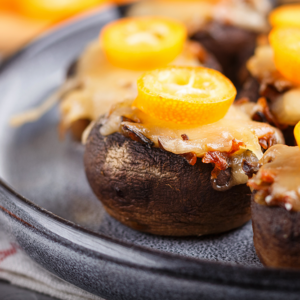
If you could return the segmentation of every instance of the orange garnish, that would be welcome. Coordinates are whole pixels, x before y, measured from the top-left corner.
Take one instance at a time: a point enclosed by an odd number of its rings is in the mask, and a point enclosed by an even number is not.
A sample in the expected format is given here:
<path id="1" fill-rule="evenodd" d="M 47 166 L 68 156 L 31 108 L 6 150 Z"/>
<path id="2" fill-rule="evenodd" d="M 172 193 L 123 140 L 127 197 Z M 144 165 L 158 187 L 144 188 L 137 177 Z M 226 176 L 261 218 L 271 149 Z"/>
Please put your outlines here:
<path id="1" fill-rule="evenodd" d="M 300 122 L 298 122 L 294 129 L 294 135 L 297 143 L 300 148 Z"/>
<path id="2" fill-rule="evenodd" d="M 272 11 L 269 16 L 269 20 L 270 24 L 274 27 L 300 27 L 300 17 L 299 19 L 300 13 L 300 4 L 291 4 L 289 5 L 284 5 L 277 8 Z"/>
<path id="3" fill-rule="evenodd" d="M 273 49 L 274 53 L 274 59 L 276 67 L 281 74 L 289 80 L 294 83 L 298 85 L 300 84 L 300 72 L 299 74 L 300 66 L 300 28 L 293 28 L 279 27 L 272 30 L 269 36 L 270 43 Z"/>
<path id="4" fill-rule="evenodd" d="M 101 42 L 105 53 L 109 61 L 114 65 L 118 67 L 134 70 L 148 70 L 157 68 L 166 65 L 175 59 L 182 51 L 187 34 L 185 27 L 179 22 L 163 17 L 137 17 L 135 18 L 127 18 L 116 21 L 107 25 L 103 30 L 101 34 Z"/>
<path id="5" fill-rule="evenodd" d="M 192 125 L 202 125 L 215 122 L 224 117 L 233 102 L 236 95 L 236 90 L 231 81 L 219 72 L 215 70 L 202 67 L 170 67 L 172 66 L 146 72 L 138 81 L 138 96 L 132 105 L 138 108 L 145 113 L 162 120 L 176 123 Z"/>
<path id="6" fill-rule="evenodd" d="M 21 13 L 28 17 L 36 19 L 50 20 L 54 22 L 62 20 L 78 13 L 106 2 L 107 1 L 101 0 L 48 0 L 18 0 L 19 7 Z"/>

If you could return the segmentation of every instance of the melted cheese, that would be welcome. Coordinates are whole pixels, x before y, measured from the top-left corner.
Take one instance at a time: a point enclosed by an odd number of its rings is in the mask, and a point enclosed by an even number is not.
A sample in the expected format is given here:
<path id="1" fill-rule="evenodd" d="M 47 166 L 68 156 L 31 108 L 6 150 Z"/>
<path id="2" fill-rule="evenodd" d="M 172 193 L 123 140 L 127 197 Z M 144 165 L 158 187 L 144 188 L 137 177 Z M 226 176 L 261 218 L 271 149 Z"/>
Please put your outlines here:
<path id="1" fill-rule="evenodd" d="M 123 101 L 134 100 L 137 95 L 137 91 L 136 82 L 143 72 L 139 71 L 134 71 L 118 68 L 111 65 L 107 60 L 98 41 L 90 45 L 83 54 L 80 60 L 76 76 L 77 81 L 81 83 L 81 88 L 75 90 L 69 93 L 62 101 L 60 107 L 62 114 L 62 121 L 65 128 L 69 127 L 71 123 L 79 119 L 85 118 L 94 120 L 108 111 L 112 105 Z M 198 58 L 192 48 L 193 43 L 187 43 L 181 55 L 174 60 L 171 64 L 179 65 L 196 66 L 201 65 Z"/>
<path id="2" fill-rule="evenodd" d="M 271 105 L 271 110 L 274 115 L 278 121 L 282 124 L 291 125 L 296 125 L 300 120 L 300 88 L 294 88 L 284 93 L 274 101 Z"/>
<path id="3" fill-rule="evenodd" d="M 229 110 L 225 117 L 217 122 L 211 124 L 200 126 L 184 126 L 169 122 L 162 121 L 149 116 L 137 109 L 132 109 L 129 105 L 125 103 L 114 108 L 103 122 L 100 132 L 103 135 L 108 135 L 119 131 L 120 125 L 124 125 L 132 131 L 143 135 L 153 142 L 156 147 L 159 147 L 159 143 L 165 150 L 177 154 L 182 154 L 190 152 L 194 153 L 199 157 L 203 157 L 207 152 L 212 151 L 230 152 L 234 140 L 245 143 L 239 152 L 235 154 L 230 163 L 232 171 L 234 185 L 246 183 L 247 177 L 242 169 L 242 156 L 245 151 L 250 150 L 259 160 L 263 154 L 259 143 L 259 139 L 267 136 L 274 136 L 274 143 L 285 143 L 280 131 L 266 123 L 261 123 L 252 121 L 249 116 L 240 110 L 237 106 L 233 105 Z M 121 122 L 121 115 L 133 120 L 137 120 L 141 123 L 125 122 Z M 183 140 L 181 135 L 188 135 L 188 140 Z"/>
<path id="4" fill-rule="evenodd" d="M 273 205 L 279 205 L 283 206 L 288 210 L 293 210 L 300 211 L 300 151 L 299 147 L 290 147 L 282 145 L 277 145 L 270 148 L 264 155 L 260 161 L 263 165 L 253 181 L 259 186 L 263 185 L 265 181 L 264 177 L 274 177 L 274 182 L 268 187 L 268 193 L 263 200 L 264 204 Z"/>

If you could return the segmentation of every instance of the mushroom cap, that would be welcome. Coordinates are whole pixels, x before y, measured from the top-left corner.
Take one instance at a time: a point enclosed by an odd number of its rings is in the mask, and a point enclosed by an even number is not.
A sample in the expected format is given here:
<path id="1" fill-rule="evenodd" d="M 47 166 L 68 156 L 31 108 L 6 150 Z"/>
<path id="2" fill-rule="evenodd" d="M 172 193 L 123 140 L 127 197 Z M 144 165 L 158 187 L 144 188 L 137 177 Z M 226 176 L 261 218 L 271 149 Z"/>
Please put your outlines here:
<path id="1" fill-rule="evenodd" d="M 251 206 L 252 214 L 252 223 L 254 235 L 254 245 L 258 256 L 260 260 L 265 266 L 287 268 L 300 268 L 300 211 L 287 211 L 284 207 L 274 206 L 269 206 L 257 203 L 253 198 L 252 200 Z"/>
<path id="2" fill-rule="evenodd" d="M 99 131 L 101 124 L 96 124 L 91 131 L 87 141 L 84 158 L 85 169 L 88 181 L 93 191 L 102 203 L 109 214 L 122 223 L 132 228 L 140 231 L 159 235 L 176 236 L 189 236 L 209 234 L 224 232 L 240 226 L 247 222 L 250 218 L 250 205 L 251 193 L 249 188 L 245 185 L 239 185 L 223 192 L 217 191 L 212 188 L 210 177 L 213 166 L 209 164 L 203 164 L 199 158 L 194 166 L 190 165 L 183 157 L 158 148 L 152 148 L 130 139 L 119 133 L 115 133 L 108 136 L 102 136 Z"/>

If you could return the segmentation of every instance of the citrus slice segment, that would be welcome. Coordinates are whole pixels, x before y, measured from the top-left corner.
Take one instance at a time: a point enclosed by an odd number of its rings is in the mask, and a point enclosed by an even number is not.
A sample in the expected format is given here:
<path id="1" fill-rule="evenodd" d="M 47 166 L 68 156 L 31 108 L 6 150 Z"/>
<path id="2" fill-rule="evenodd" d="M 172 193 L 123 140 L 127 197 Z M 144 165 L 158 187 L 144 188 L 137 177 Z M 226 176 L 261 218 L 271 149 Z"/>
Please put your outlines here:
<path id="1" fill-rule="evenodd" d="M 97 6 L 104 3 L 105 0 L 54 0 L 18 0 L 18 6 L 21 13 L 26 16 L 35 19 L 50 20 L 54 22 L 60 21 L 67 18 L 80 12 Z"/>
<path id="2" fill-rule="evenodd" d="M 300 13 L 300 4 L 290 4 L 288 5 L 284 5 L 277 8 L 272 11 L 269 16 L 269 20 L 270 24 L 274 27 L 300 27 L 300 17 L 299 19 Z"/>
<path id="3" fill-rule="evenodd" d="M 236 95 L 236 90 L 231 81 L 219 72 L 215 70 L 202 67 L 170 67 L 172 66 L 146 72 L 138 81 L 138 95 L 133 105 L 152 117 L 155 117 L 161 120 L 177 123 L 191 125 L 202 125 L 216 122 L 225 116 Z"/>
<path id="4" fill-rule="evenodd" d="M 109 61 L 115 66 L 132 70 L 148 70 L 157 68 L 166 65 L 175 59 L 182 51 L 187 35 L 184 25 L 174 20 L 162 17 L 137 17 L 135 18 L 127 18 L 116 21 L 107 25 L 103 30 L 100 36 L 102 47 Z"/>
<path id="5" fill-rule="evenodd" d="M 294 135 L 297 143 L 300 148 L 300 122 L 298 122 L 294 129 Z"/>
<path id="6" fill-rule="evenodd" d="M 279 27 L 272 30 L 269 36 L 270 43 L 273 49 L 274 53 L 274 60 L 276 67 L 281 74 L 289 80 L 294 83 L 298 85 L 300 84 L 300 72 L 299 74 L 300 66 L 300 28 L 283 27 Z"/>

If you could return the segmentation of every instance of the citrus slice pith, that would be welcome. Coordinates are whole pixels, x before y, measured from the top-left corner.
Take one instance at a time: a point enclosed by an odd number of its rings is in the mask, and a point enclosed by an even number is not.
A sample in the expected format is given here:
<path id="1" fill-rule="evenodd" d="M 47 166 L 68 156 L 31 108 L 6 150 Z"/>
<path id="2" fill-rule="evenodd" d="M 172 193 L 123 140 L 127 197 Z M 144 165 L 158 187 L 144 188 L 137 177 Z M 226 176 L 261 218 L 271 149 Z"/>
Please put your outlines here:
<path id="1" fill-rule="evenodd" d="M 274 53 L 274 60 L 276 67 L 281 74 L 289 80 L 294 83 L 298 85 L 300 84 L 300 72 L 299 74 L 300 66 L 300 28 L 283 27 L 279 27 L 272 30 L 269 36 L 270 43 L 273 49 Z"/>
<path id="2" fill-rule="evenodd" d="M 100 36 L 102 46 L 108 60 L 114 65 L 118 67 L 133 70 L 149 70 L 164 66 L 174 60 L 182 51 L 187 35 L 186 28 L 180 23 L 171 19 L 160 17 L 138 17 L 134 18 L 127 18 L 116 21 L 107 25 L 103 30 Z"/>
<path id="3" fill-rule="evenodd" d="M 297 143 L 300 148 L 300 122 L 298 122 L 294 129 L 294 135 Z"/>
<path id="4" fill-rule="evenodd" d="M 138 96 L 134 102 L 132 107 L 136 107 L 145 113 L 162 120 L 181 124 L 192 125 L 202 125 L 216 122 L 225 116 L 236 95 L 236 90 L 231 81 L 219 72 L 212 69 L 201 67 L 167 67 L 147 72 L 138 80 Z"/>
<path id="5" fill-rule="evenodd" d="M 269 20 L 270 24 L 274 27 L 300 27 L 300 17 L 299 19 L 300 13 L 300 4 L 290 4 L 288 5 L 284 5 L 277 8 L 272 11 L 269 16 Z"/>

